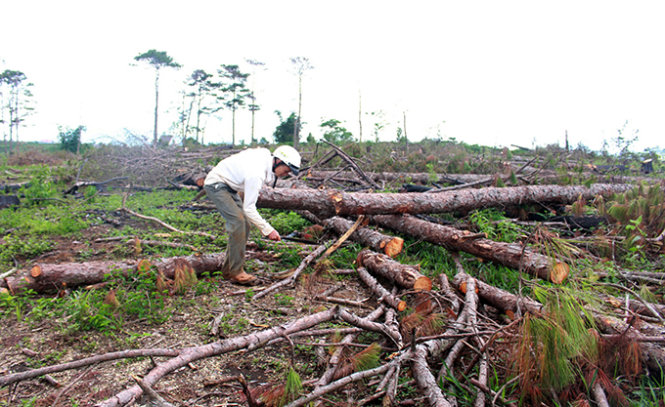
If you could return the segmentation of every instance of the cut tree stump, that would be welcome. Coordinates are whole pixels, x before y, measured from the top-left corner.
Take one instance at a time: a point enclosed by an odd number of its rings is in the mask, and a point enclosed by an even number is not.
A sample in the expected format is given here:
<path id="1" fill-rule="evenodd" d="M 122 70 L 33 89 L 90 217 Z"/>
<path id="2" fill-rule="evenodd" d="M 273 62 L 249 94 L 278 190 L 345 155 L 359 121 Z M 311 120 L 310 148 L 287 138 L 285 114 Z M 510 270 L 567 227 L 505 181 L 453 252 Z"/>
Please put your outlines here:
<path id="1" fill-rule="evenodd" d="M 463 251 L 487 260 L 508 266 L 517 270 L 521 269 L 530 274 L 557 284 L 563 282 L 569 274 L 569 268 L 567 264 L 538 253 L 534 252 L 528 247 L 524 248 L 521 244 L 513 243 L 498 242 L 464 231 L 455 228 L 426 221 L 407 215 L 379 215 L 371 217 L 372 221 L 379 225 L 447 248 L 456 251 Z"/>
<path id="2" fill-rule="evenodd" d="M 266 188 L 262 189 L 257 202 L 257 207 L 264 208 L 298 210 L 308 210 L 319 216 L 329 217 L 337 215 L 342 216 L 366 214 L 370 215 L 407 213 L 414 214 L 466 211 L 482 208 L 535 203 L 572 203 L 581 197 L 589 201 L 599 195 L 605 196 L 628 190 L 632 186 L 625 184 L 596 184 L 589 187 L 548 185 L 508 187 L 501 188 L 495 187 L 449 191 L 433 194 L 411 193 L 348 193 L 336 190 L 294 189 L 276 189 Z"/>

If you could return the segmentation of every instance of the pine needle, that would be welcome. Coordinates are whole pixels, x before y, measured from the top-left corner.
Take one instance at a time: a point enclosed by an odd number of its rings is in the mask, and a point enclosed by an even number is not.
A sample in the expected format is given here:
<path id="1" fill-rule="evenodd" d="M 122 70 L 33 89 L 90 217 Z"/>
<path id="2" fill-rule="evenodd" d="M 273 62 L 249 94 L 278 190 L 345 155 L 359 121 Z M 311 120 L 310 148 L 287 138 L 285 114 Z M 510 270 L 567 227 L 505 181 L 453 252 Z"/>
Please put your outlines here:
<path id="1" fill-rule="evenodd" d="M 367 370 L 378 367 L 380 361 L 381 347 L 378 343 L 372 343 L 370 346 L 359 352 L 353 356 L 352 361 L 354 368 L 355 372 Z"/>
<path id="2" fill-rule="evenodd" d="M 282 399 L 282 406 L 296 399 L 302 394 L 303 388 L 301 379 L 297 372 L 291 367 L 290 367 L 286 377 L 286 382 Z"/>

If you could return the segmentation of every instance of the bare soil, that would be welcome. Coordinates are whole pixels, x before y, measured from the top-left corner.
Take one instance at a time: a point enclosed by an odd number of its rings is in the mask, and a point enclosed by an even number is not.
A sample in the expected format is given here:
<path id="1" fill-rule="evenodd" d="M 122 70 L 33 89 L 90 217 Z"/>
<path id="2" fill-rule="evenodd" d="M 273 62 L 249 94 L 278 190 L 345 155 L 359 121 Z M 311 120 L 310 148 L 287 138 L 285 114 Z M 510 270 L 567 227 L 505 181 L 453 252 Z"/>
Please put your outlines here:
<path id="1" fill-rule="evenodd" d="M 0 319 L 0 375 L 57 364 L 114 351 L 144 348 L 180 348 L 205 344 L 217 340 L 210 333 L 212 321 L 221 314 L 220 337 L 238 336 L 276 326 L 330 306 L 314 300 L 314 296 L 334 284 L 341 284 L 342 288 L 335 293 L 336 297 L 354 299 L 370 297 L 354 278 L 341 281 L 332 277 L 320 276 L 308 280 L 306 276 L 294 289 L 283 289 L 250 303 L 247 289 L 217 278 L 204 279 L 211 291 L 198 295 L 191 291 L 184 295 L 167 298 L 167 306 L 173 307 L 173 313 L 164 324 L 151 324 L 143 320 L 126 321 L 121 330 L 108 333 L 69 331 L 67 317 L 33 323 L 17 322 L 15 318 Z M 167 400 L 177 406 L 222 406 L 247 405 L 239 381 L 220 383 L 224 377 L 243 374 L 252 388 L 282 382 L 292 359 L 303 380 L 316 379 L 325 367 L 317 366 L 314 347 L 296 345 L 294 353 L 285 341 L 278 345 L 249 352 L 237 352 L 201 360 L 162 379 L 154 388 Z M 165 358 L 157 357 L 119 360 L 51 374 L 52 383 L 43 378 L 23 381 L 0 389 L 0 405 L 21 406 L 27 400 L 34 398 L 36 406 L 92 406 L 135 384 L 132 375 L 141 377 Z M 108 236 L 109 225 L 88 228 L 80 240 L 57 239 L 55 248 L 34 261 L 53 263 L 114 258 L 131 252 L 124 242 L 94 242 L 98 237 Z M 248 259 L 247 268 L 260 278 L 263 284 L 251 289 L 256 292 L 278 280 L 268 268 L 269 263 L 279 261 L 270 251 L 262 251 Z M 363 315 L 376 304 L 371 300 L 366 308 L 350 307 L 353 312 Z M 295 244 L 304 255 L 313 247 Z M 309 338 L 299 343 L 318 340 Z M 69 291 L 59 295 L 71 295 Z"/>

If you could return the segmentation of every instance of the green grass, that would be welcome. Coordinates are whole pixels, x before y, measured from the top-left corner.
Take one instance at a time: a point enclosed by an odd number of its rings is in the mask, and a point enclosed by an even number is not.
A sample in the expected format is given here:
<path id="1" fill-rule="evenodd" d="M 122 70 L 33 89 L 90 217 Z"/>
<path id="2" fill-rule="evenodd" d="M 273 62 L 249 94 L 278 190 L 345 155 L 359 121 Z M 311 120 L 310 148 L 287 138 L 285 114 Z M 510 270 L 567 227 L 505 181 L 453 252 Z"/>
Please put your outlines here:
<path id="1" fill-rule="evenodd" d="M 33 181 L 20 192 L 22 203 L 19 207 L 0 210 L 0 236 L 3 246 L 0 255 L 0 272 L 13 267 L 24 268 L 37 257 L 54 249 L 64 239 L 82 241 L 77 260 L 87 260 L 97 255 L 85 232 L 88 228 L 106 225 L 105 219 L 122 220 L 122 227 L 108 227 L 108 235 L 124 238 L 107 255 L 112 258 L 167 257 L 193 254 L 190 249 L 143 245 L 140 256 L 124 241 L 131 238 L 187 243 L 206 253 L 223 251 L 226 246 L 224 220 L 217 211 L 190 210 L 195 191 L 181 190 L 159 190 L 152 192 L 130 192 L 125 202 L 126 207 L 147 216 L 153 216 L 183 231 L 202 231 L 217 235 L 216 241 L 202 236 L 174 233 L 153 222 L 117 212 L 122 205 L 123 189 L 113 188 L 100 191 L 93 187 L 84 188 L 77 197 L 61 195 L 67 186 L 56 181 L 70 175 L 81 162 L 71 162 L 69 167 L 34 165 L 21 167 L 21 178 Z M 133 332 L 134 326 L 158 326 L 168 320 L 175 310 L 197 307 L 193 321 L 184 328 L 205 337 L 210 311 L 231 301 L 244 307 L 255 293 L 251 288 L 232 300 L 211 296 L 219 286 L 218 275 L 202 276 L 181 295 L 172 296 L 157 290 L 154 270 L 132 276 L 110 275 L 106 287 L 90 290 L 70 289 L 62 296 L 46 296 L 28 292 L 17 295 L 0 294 L 0 317 L 13 324 L 25 323 L 35 328 L 46 321 L 56 321 L 65 327 L 60 333 L 76 339 L 91 352 L 101 346 L 92 337 L 117 335 L 126 347 L 140 346 L 146 332 Z M 514 293 L 519 291 L 551 305 L 552 313 L 547 319 L 529 322 L 527 328 L 534 349 L 541 350 L 552 363 L 543 367 L 536 379 L 555 387 L 578 379 L 579 373 L 572 364 L 579 354 L 588 358 L 586 328 L 576 316 L 581 312 L 565 295 L 574 295 L 579 302 L 594 303 L 580 292 L 591 291 L 625 295 L 612 287 L 598 287 L 591 272 L 599 267 L 596 261 L 577 260 L 571 264 L 571 277 L 558 288 L 560 297 L 550 298 L 554 286 L 512 269 L 461 253 L 461 262 L 468 273 L 490 284 Z M 426 171 L 432 181 L 440 172 L 497 171 L 512 152 L 459 143 L 454 140 L 429 140 L 419 145 L 415 143 L 408 151 L 393 143 L 361 143 L 343 147 L 352 157 L 385 156 L 394 150 L 399 160 L 369 159 L 380 164 L 373 171 L 385 170 Z M 651 205 L 662 204 L 662 195 L 654 196 L 658 190 L 642 190 L 608 201 L 607 205 L 621 222 L 616 225 L 621 235 L 629 238 L 620 248 L 620 267 L 650 268 L 651 260 L 639 255 L 646 246 L 642 238 L 662 230 L 663 218 L 655 218 Z M 404 264 L 419 265 L 422 273 L 434 279 L 441 273 L 454 277 L 456 266 L 448 249 L 406 237 L 404 251 L 395 259 Z M 532 229 L 517 227 L 498 210 L 485 209 L 472 212 L 464 219 L 474 232 L 482 232 L 494 241 L 515 242 L 532 233 Z M 295 245 L 268 241 L 254 228 L 250 238 L 260 249 L 278 255 L 277 262 L 247 262 L 247 271 L 274 272 L 298 267 L 304 257 L 303 249 Z M 638 383 L 627 383 L 633 405 L 656 405 L 665 400 L 662 378 L 642 377 Z M 283 235 L 306 228 L 310 223 L 292 211 L 260 209 L 260 213 Z M 225 314 L 220 327 L 226 336 L 241 334 L 253 327 L 234 304 Z M 350 269 L 363 246 L 348 241 L 328 258 L 332 267 Z M 461 406 L 471 406 L 476 394 L 469 390 L 467 378 L 452 377 L 443 386 L 444 392 L 456 395 Z M 556 245 L 558 235 L 547 240 L 529 242 L 550 255 L 567 249 Z M 293 307 L 300 293 L 273 293 L 274 302 L 282 307 Z M 511 374 L 493 369 L 489 386 L 498 391 Z M 566 152 L 552 148 L 545 151 L 546 162 L 554 166 Z M 520 390 L 518 381 L 500 391 L 504 398 L 514 398 Z M 415 398 L 421 394 L 412 386 L 398 390 L 400 398 Z M 382 339 L 377 333 L 365 332 L 358 336 L 358 341 L 368 343 Z M 653 300 L 663 293 L 636 287 L 642 297 Z M 584 205 L 585 213 L 600 213 L 599 203 Z M 286 373 L 286 358 L 273 362 L 277 370 Z M 82 179 L 104 179 L 106 174 L 95 177 L 93 172 L 86 172 Z M 568 182 L 583 182 L 580 168 Z M 61 354 L 56 351 L 48 354 L 50 364 L 57 361 Z M 271 310 L 266 310 L 266 316 L 274 323 L 285 316 L 270 315 Z M 651 231 L 647 227 L 649 218 L 659 225 Z M 5 157 L 0 163 L 0 170 L 10 168 Z M 446 213 L 442 218 L 457 222 L 457 217 Z M 110 290 L 114 290 L 116 302 L 107 300 Z M 482 154 L 484 160 L 471 160 L 472 154 Z M 97 168 L 90 161 L 83 171 Z M 615 273 L 610 282 L 621 282 Z M 635 214 L 621 217 L 621 210 Z M 23 405 L 33 405 L 35 401 L 26 400 Z M 421 158 L 430 154 L 434 157 L 425 161 Z M 336 322 L 324 326 L 345 326 Z M 101 154 L 114 148 L 98 149 Z"/>

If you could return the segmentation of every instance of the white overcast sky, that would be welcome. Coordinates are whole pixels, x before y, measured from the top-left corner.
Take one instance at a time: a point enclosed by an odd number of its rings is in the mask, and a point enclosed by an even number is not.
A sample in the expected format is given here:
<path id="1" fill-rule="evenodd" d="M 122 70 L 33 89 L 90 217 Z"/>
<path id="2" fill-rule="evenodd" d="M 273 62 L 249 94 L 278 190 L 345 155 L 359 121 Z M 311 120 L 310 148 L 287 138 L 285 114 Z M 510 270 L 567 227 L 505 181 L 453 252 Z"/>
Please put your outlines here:
<path id="1" fill-rule="evenodd" d="M 314 68 L 303 78 L 303 132 L 319 138 L 321 121 L 336 118 L 358 137 L 359 95 L 362 95 L 363 139 L 373 139 L 370 112 L 383 112 L 387 125 L 380 138 L 392 141 L 405 113 L 409 139 L 442 137 L 493 146 L 520 145 L 525 146 L 563 144 L 566 130 L 572 147 L 579 143 L 596 150 L 614 139 L 627 121 L 624 135 L 638 134 L 639 141 L 634 150 L 661 148 L 665 129 L 665 4 L 660 1 L 537 1 L 405 1 L 343 0 L 331 1 L 249 0 L 127 1 L 21 0 L 2 3 L 0 21 L 0 69 L 22 70 L 32 82 L 36 111 L 20 134 L 23 140 L 57 140 L 58 127 L 87 126 L 84 141 L 123 137 L 125 130 L 152 138 L 154 83 L 151 69 L 131 65 L 135 56 L 150 49 L 165 51 L 184 67 L 162 73 L 160 104 L 160 133 L 168 133 L 182 99 L 178 93 L 184 80 L 195 68 L 213 72 L 222 64 L 239 64 L 249 73 L 246 57 L 266 62 L 265 70 L 254 74 L 257 102 L 263 109 L 257 114 L 256 135 L 270 140 L 277 122 L 276 109 L 287 115 L 297 110 L 297 83 L 289 58 L 296 56 L 308 57 Z M 231 116 L 223 114 L 220 121 L 211 120 L 205 135 L 206 142 L 231 142 Z M 237 114 L 236 139 L 250 139 L 250 115 L 245 111 Z"/>

